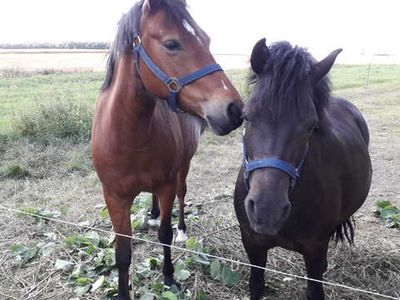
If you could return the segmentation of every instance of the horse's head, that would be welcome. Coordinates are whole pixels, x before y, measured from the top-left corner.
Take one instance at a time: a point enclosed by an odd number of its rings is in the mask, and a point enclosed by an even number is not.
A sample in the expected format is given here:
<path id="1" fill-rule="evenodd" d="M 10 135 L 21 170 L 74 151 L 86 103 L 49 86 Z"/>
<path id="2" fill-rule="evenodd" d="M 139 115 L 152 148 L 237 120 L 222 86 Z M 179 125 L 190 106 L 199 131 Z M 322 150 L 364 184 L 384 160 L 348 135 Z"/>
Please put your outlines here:
<path id="1" fill-rule="evenodd" d="M 144 0 L 142 6 L 139 34 L 143 48 L 156 66 L 166 75 L 171 78 L 176 79 L 187 77 L 187 75 L 200 70 L 207 66 L 215 67 L 215 61 L 209 50 L 210 39 L 207 35 L 196 23 L 187 11 L 185 1 L 179 0 Z M 170 83 L 170 88 L 177 89 L 177 104 L 180 109 L 198 116 L 206 120 L 216 134 L 221 135 L 226 134 L 240 126 L 242 122 L 241 112 L 243 104 L 240 95 L 222 70 L 210 68 L 206 75 L 189 82 L 180 89 L 175 82 Z M 141 58 L 139 65 L 140 76 L 146 89 L 159 98 L 168 98 L 170 89 L 149 68 Z"/>
<path id="2" fill-rule="evenodd" d="M 277 234 L 289 216 L 291 209 L 289 194 L 301 172 L 301 168 L 308 152 L 308 143 L 312 144 L 311 137 L 318 127 L 323 107 L 327 103 L 319 103 L 318 93 L 329 92 L 329 80 L 321 80 L 328 72 L 332 66 L 340 50 L 333 52 L 326 58 L 318 63 L 302 48 L 293 47 L 288 43 L 284 42 L 278 43 L 268 48 L 265 44 L 265 39 L 261 39 L 254 47 L 251 58 L 251 65 L 255 75 L 255 85 L 251 96 L 244 109 L 245 129 L 243 140 L 245 152 L 245 179 L 249 190 L 245 202 L 245 207 L 252 229 L 259 233 L 270 235 Z"/>

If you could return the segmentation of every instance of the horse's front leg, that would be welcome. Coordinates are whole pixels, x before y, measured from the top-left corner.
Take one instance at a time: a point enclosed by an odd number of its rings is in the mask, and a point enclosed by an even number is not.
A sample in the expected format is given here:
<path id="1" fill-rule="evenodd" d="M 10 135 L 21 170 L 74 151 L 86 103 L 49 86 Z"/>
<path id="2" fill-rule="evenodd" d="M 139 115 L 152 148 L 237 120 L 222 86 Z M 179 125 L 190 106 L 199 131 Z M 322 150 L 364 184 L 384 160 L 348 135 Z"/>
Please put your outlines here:
<path id="1" fill-rule="evenodd" d="M 131 237 L 132 233 L 130 217 L 130 209 L 134 197 L 122 197 L 104 190 L 103 192 L 106 204 L 108 209 L 115 233 Z M 115 249 L 116 263 L 118 270 L 119 277 L 118 278 L 118 300 L 126 300 L 130 299 L 129 290 L 129 268 L 131 261 L 131 238 L 116 235 L 115 241 L 116 243 Z"/>
<path id="2" fill-rule="evenodd" d="M 258 245 L 246 232 L 241 230 L 242 240 L 245 249 L 249 259 L 250 264 L 261 267 L 261 268 L 251 267 L 249 283 L 250 297 L 251 300 L 257 300 L 261 299 L 264 293 L 265 280 L 264 279 L 264 269 L 260 269 L 265 268 L 267 259 L 267 252 L 268 248 L 263 245 L 263 246 Z"/>
<path id="3" fill-rule="evenodd" d="M 304 245 L 303 252 L 303 256 L 305 263 L 308 278 L 309 277 L 318 280 L 323 280 L 323 274 L 327 268 L 327 251 L 329 240 L 325 240 L 323 241 L 311 242 Z M 313 281 L 307 281 L 307 288 L 306 292 L 308 300 L 324 300 L 325 298 L 324 288 L 322 283 Z"/>
<path id="4" fill-rule="evenodd" d="M 173 237 L 173 230 L 171 224 L 171 216 L 173 205 L 175 199 L 176 193 L 176 188 L 175 183 L 171 183 L 163 186 L 157 193 L 159 197 L 160 211 L 160 226 L 158 232 L 159 241 L 164 244 L 171 245 Z M 173 275 L 174 270 L 171 257 L 171 248 L 167 246 L 163 246 L 164 258 L 164 263 L 162 271 L 164 276 L 164 285 L 169 286 L 176 285 L 179 289 L 179 284 L 174 280 Z"/>

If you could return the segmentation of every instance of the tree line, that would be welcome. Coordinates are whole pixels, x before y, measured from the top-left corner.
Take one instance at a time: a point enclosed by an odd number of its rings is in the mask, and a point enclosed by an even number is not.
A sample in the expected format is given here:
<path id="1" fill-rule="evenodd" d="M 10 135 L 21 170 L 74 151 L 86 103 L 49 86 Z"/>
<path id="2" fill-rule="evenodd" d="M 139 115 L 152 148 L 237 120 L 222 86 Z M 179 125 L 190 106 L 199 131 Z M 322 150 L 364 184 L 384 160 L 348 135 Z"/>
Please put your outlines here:
<path id="1" fill-rule="evenodd" d="M 0 45 L 0 49 L 109 49 L 110 44 L 107 42 L 76 42 L 70 41 L 72 42 L 52 43 L 23 43 L 9 44 L 5 43 Z"/>

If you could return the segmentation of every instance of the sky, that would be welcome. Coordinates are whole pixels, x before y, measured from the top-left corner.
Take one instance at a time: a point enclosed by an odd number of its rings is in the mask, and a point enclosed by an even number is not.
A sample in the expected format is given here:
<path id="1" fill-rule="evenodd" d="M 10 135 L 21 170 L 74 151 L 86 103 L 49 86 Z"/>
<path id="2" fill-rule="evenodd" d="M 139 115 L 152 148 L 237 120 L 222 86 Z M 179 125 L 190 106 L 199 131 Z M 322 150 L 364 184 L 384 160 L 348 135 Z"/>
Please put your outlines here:
<path id="1" fill-rule="evenodd" d="M 263 37 L 267 37 L 267 43 L 282 40 L 287 40 L 294 44 L 308 48 L 317 57 L 321 58 L 334 49 L 343 48 L 348 55 L 371 54 L 380 54 L 384 53 L 400 55 L 400 0 L 300 0 L 271 0 L 186 0 L 195 20 L 212 38 L 211 49 L 213 53 L 232 53 L 249 54 L 256 41 Z M 36 42 L 89 41 L 111 41 L 114 36 L 117 23 L 122 14 L 128 10 L 136 1 L 129 0 L 0 0 L 0 43 Z"/>

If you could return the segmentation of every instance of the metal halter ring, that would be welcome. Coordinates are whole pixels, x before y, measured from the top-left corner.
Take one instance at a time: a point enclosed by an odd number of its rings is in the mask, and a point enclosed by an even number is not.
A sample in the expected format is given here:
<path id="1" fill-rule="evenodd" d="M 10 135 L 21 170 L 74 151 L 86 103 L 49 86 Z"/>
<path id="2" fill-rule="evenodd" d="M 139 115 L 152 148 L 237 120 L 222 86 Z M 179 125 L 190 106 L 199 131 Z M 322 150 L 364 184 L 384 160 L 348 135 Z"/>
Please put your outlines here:
<path id="1" fill-rule="evenodd" d="M 133 40 L 134 49 L 135 48 L 136 48 L 142 44 L 142 41 L 139 35 L 136 35 Z"/>
<path id="2" fill-rule="evenodd" d="M 178 79 L 175 77 L 171 77 L 169 83 L 168 81 L 167 86 L 170 92 L 177 93 L 181 90 L 182 87 L 180 83 L 179 84 L 179 79 Z"/>

